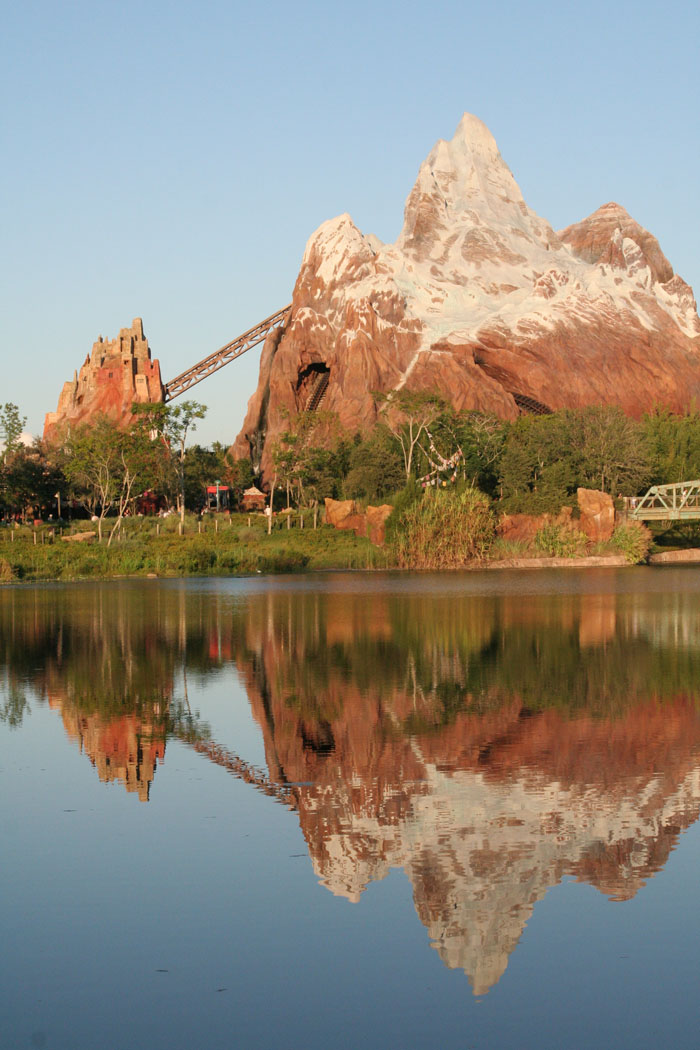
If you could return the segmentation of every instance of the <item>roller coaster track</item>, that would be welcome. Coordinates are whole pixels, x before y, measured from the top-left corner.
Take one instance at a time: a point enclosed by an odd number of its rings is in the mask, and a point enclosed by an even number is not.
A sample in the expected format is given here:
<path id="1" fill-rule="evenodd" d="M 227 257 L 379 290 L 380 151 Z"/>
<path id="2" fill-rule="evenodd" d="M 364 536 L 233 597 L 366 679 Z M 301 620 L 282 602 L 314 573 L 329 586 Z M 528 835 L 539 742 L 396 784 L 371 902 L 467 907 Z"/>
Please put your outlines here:
<path id="1" fill-rule="evenodd" d="M 261 792 L 292 809 L 296 809 L 298 804 L 294 785 L 275 782 L 265 772 L 213 741 L 204 739 L 191 739 L 186 732 L 173 732 L 182 742 L 217 765 L 225 769 L 236 778 L 252 786 Z"/>
<path id="2" fill-rule="evenodd" d="M 516 392 L 511 392 L 517 406 L 521 413 L 525 414 L 540 415 L 548 415 L 553 413 L 550 407 L 530 397 Z"/>
<path id="3" fill-rule="evenodd" d="M 279 310 L 213 353 L 209 355 L 164 385 L 164 402 L 172 400 L 240 356 L 248 350 L 262 342 L 271 330 L 285 325 L 291 309 L 291 304 Z"/>
<path id="4" fill-rule="evenodd" d="M 319 376 L 308 398 L 306 406 L 306 411 L 316 411 L 319 407 L 324 397 L 328 387 L 329 381 L 329 372 L 322 372 Z"/>

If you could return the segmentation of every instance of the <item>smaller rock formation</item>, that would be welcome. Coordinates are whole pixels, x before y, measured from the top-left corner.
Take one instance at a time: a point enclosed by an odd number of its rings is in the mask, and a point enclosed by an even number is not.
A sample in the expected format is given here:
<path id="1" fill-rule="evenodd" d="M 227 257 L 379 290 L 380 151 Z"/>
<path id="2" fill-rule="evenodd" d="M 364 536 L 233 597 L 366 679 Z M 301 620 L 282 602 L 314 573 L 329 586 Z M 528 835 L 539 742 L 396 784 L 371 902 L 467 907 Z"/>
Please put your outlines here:
<path id="1" fill-rule="evenodd" d="M 564 505 L 558 515 L 546 513 L 535 515 L 522 513 L 508 514 L 502 514 L 496 527 L 496 532 L 499 538 L 512 542 L 531 544 L 536 535 L 544 526 L 551 524 L 567 527 L 571 527 L 572 508 Z"/>
<path id="2" fill-rule="evenodd" d="M 92 531 L 84 531 L 67 535 L 61 536 L 61 540 L 64 542 L 83 543 L 90 543 L 96 539 L 96 532 L 91 530 Z"/>
<path id="3" fill-rule="evenodd" d="M 158 403 L 165 399 L 158 360 L 152 360 L 150 348 L 144 335 L 142 320 L 136 317 L 130 328 L 123 328 L 116 339 L 106 342 L 100 335 L 79 371 L 74 373 L 73 379 L 65 383 L 59 397 L 57 410 L 46 414 L 44 428 L 44 440 L 53 441 L 63 425 L 84 423 L 103 413 L 120 426 L 127 425 L 131 419 L 131 407 L 133 403 Z"/>
<path id="4" fill-rule="evenodd" d="M 605 543 L 611 539 L 615 524 L 615 511 L 612 497 L 604 492 L 578 487 L 577 492 L 577 499 L 580 512 L 580 518 L 579 527 L 592 543 Z"/>
<path id="5" fill-rule="evenodd" d="M 374 545 L 381 546 L 385 541 L 385 528 L 386 522 L 393 509 L 390 505 L 382 505 L 378 507 L 368 506 L 365 512 L 362 512 L 354 500 L 337 501 L 326 497 L 325 502 L 325 519 L 327 524 L 333 525 L 336 529 L 354 531 L 356 536 L 369 538 Z"/>

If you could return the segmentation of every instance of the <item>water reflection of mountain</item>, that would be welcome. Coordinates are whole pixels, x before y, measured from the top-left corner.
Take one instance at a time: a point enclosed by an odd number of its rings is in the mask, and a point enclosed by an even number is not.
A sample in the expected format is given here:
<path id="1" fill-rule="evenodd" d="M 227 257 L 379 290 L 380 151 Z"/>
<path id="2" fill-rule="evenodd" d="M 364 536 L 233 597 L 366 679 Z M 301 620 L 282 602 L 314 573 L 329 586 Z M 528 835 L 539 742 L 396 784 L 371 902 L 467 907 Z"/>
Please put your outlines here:
<path id="1" fill-rule="evenodd" d="M 474 601 L 351 601 L 301 602 L 292 616 L 272 596 L 248 617 L 247 656 L 239 655 L 253 708 L 264 734 L 268 766 L 273 779 L 302 785 L 294 790 L 301 825 L 318 877 L 332 892 L 355 901 L 370 882 L 401 866 L 413 883 L 415 906 L 445 964 L 466 971 L 479 994 L 499 980 L 536 902 L 566 874 L 588 882 L 617 901 L 630 898 L 663 865 L 681 830 L 697 819 L 700 808 L 700 721 L 696 699 L 698 655 L 694 646 L 672 652 L 649 642 L 668 609 L 626 608 L 609 595 L 534 603 Z M 697 610 L 689 610 L 685 628 L 698 623 Z"/>
<path id="2" fill-rule="evenodd" d="M 28 682 L 55 707 L 104 780 L 118 779 L 145 799 L 168 735 L 174 734 L 229 771 L 297 810 L 318 879 L 334 893 L 356 901 L 370 882 L 401 866 L 412 882 L 416 908 L 445 964 L 465 970 L 479 994 L 499 980 L 536 902 L 567 873 L 617 900 L 629 899 L 664 864 L 680 833 L 700 812 L 700 720 L 698 713 L 700 605 L 686 592 L 507 597 L 372 590 L 367 595 L 338 586 L 227 593 L 189 590 L 186 585 L 31 590 L 0 593 L 1 667 L 16 683 Z M 263 734 L 268 771 L 257 770 L 206 738 L 205 727 L 188 717 L 175 684 L 184 667 L 192 683 L 234 661 Z"/>
<path id="3" fill-rule="evenodd" d="M 166 735 L 165 724 L 159 705 L 153 705 L 153 712 L 150 718 L 144 714 L 107 717 L 101 713 L 82 714 L 76 706 L 55 697 L 49 699 L 50 706 L 60 712 L 68 736 L 76 741 L 95 767 L 102 782 L 120 781 L 128 791 L 137 793 L 141 801 L 147 801 L 158 763 L 164 760 Z"/>
<path id="4" fill-rule="evenodd" d="M 163 760 L 169 723 L 177 649 L 171 644 L 176 636 L 169 622 L 158 615 L 145 593 L 139 597 L 118 588 L 53 588 L 5 591 L 0 602 L 0 659 L 12 681 L 15 697 L 25 684 L 60 714 L 67 734 L 89 758 L 103 782 L 117 781 L 146 801 L 158 762 Z"/>

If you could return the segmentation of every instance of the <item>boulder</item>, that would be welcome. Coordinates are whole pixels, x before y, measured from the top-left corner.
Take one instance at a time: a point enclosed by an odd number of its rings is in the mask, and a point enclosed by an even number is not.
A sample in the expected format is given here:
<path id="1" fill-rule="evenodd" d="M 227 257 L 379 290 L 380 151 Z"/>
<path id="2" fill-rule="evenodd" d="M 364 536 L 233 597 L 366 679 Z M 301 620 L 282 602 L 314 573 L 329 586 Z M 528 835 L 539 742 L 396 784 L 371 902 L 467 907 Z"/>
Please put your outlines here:
<path id="1" fill-rule="evenodd" d="M 499 520 L 496 529 L 497 535 L 502 539 L 513 542 L 531 543 L 537 533 L 544 525 L 552 523 L 567 526 L 571 523 L 572 507 L 563 507 L 557 516 L 547 513 L 539 515 L 517 514 L 503 514 Z"/>
<path id="2" fill-rule="evenodd" d="M 94 541 L 96 537 L 96 533 L 93 531 L 85 531 L 62 536 L 61 539 L 64 542 L 69 542 L 88 543 Z"/>
<path id="3" fill-rule="evenodd" d="M 361 511 L 354 500 L 337 501 L 325 498 L 325 513 L 326 523 L 338 529 L 354 531 L 356 536 L 369 538 L 374 545 L 382 545 L 385 540 L 385 523 L 393 509 L 390 505 L 382 505 L 378 507 L 368 506 L 365 512 Z"/>
<path id="4" fill-rule="evenodd" d="M 651 565 L 664 564 L 695 563 L 700 562 L 700 549 L 693 548 L 660 552 L 650 556 L 648 560 Z"/>
<path id="5" fill-rule="evenodd" d="M 354 500 L 337 501 L 326 497 L 325 502 L 325 517 L 326 523 L 340 529 L 352 529 L 356 528 L 358 515 L 358 510 L 357 505 Z"/>
<path id="6" fill-rule="evenodd" d="M 577 488 L 577 499 L 580 512 L 580 528 L 592 543 L 604 543 L 609 541 L 613 533 L 615 522 L 615 511 L 612 497 L 602 491 Z"/>

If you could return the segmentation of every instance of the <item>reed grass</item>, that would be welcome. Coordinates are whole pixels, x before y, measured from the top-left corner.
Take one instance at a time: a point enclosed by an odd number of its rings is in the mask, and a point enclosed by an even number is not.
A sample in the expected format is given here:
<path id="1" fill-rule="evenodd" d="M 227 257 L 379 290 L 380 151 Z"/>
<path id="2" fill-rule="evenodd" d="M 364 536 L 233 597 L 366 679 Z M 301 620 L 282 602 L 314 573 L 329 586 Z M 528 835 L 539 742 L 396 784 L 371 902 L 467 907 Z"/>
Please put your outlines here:
<path id="1" fill-rule="evenodd" d="M 466 488 L 460 491 L 427 490 L 423 498 L 407 507 L 400 517 L 394 536 L 397 561 L 400 567 L 419 569 L 459 568 L 483 561 L 489 551 L 495 537 L 495 522 L 488 498 L 476 489 Z"/>

